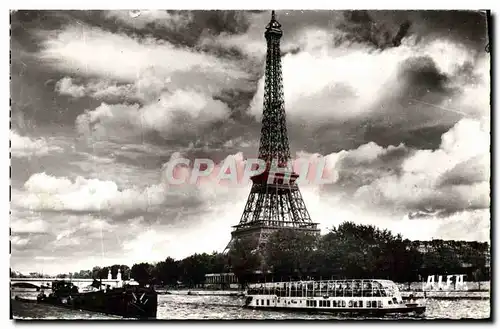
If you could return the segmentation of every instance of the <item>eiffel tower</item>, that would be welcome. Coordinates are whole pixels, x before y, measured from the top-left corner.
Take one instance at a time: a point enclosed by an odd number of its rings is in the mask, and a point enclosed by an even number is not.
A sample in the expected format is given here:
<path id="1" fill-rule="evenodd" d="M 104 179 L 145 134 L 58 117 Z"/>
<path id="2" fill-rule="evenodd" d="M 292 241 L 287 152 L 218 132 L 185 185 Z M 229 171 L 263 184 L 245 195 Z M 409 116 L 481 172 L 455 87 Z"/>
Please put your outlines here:
<path id="1" fill-rule="evenodd" d="M 264 93 L 264 104 L 259 152 L 258 157 L 266 163 L 266 170 L 261 174 L 251 177 L 253 184 L 239 224 L 233 227 L 231 240 L 226 248 L 227 252 L 235 240 L 247 236 L 253 236 L 258 239 L 260 249 L 264 246 L 270 234 L 279 229 L 288 228 L 318 234 L 317 223 L 312 223 L 296 181 L 299 175 L 286 165 L 290 159 L 290 153 L 286 123 L 281 63 L 280 42 L 283 32 L 273 10 L 272 16 L 264 34 L 267 41 L 267 50 Z"/>

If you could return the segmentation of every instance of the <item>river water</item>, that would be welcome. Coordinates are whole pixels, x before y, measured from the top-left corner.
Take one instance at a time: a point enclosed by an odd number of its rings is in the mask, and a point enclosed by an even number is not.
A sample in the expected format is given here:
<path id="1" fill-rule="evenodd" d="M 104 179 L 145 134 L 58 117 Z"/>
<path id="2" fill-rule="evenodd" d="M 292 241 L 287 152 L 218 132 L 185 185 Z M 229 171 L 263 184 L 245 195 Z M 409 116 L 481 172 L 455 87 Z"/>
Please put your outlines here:
<path id="1" fill-rule="evenodd" d="M 330 314 L 311 314 L 296 312 L 269 311 L 242 309 L 244 297 L 222 296 L 165 295 L 159 295 L 157 317 L 160 320 L 229 320 L 242 319 L 257 320 L 274 319 L 278 320 L 293 319 L 317 319 L 321 320 L 336 319 L 354 319 L 349 317 Z M 423 318 L 428 319 L 484 319 L 490 317 L 490 300 L 440 300 L 426 299 L 427 310 Z M 50 306 L 18 302 L 12 302 L 12 311 L 14 319 L 45 319 L 108 320 L 122 319 L 117 317 L 90 312 L 75 310 L 68 310 Z M 386 317 L 385 319 L 402 319 L 413 318 L 407 315 Z M 24 297 L 34 298 L 37 293 L 17 293 Z M 355 319 L 369 319 L 365 317 L 361 318 L 359 316 Z"/>

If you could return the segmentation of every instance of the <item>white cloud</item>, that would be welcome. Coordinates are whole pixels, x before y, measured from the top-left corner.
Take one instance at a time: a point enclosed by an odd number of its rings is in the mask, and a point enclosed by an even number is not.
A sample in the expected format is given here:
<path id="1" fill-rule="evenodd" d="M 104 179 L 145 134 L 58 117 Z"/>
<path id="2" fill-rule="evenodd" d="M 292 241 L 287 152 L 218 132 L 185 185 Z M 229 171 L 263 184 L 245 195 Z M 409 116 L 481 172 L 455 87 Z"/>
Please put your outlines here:
<path id="1" fill-rule="evenodd" d="M 50 227 L 49 223 L 41 218 L 38 213 L 30 211 L 24 211 L 13 206 L 11 207 L 10 226 L 12 233 L 20 234 L 24 233 L 31 234 L 41 234 L 46 233 L 50 231 Z M 22 198 L 23 194 L 18 190 L 13 188 L 12 191 L 12 205 L 14 205 L 18 199 Z"/>
<path id="2" fill-rule="evenodd" d="M 153 207 L 160 205 L 165 199 L 165 191 L 162 185 L 153 185 L 142 189 L 134 188 L 119 190 L 117 185 L 112 181 L 102 181 L 95 179 L 86 179 L 82 177 L 78 177 L 73 181 L 67 178 L 56 177 L 48 175 L 44 173 L 39 173 L 31 176 L 24 186 L 25 190 L 24 195 L 12 201 L 17 205 L 29 210 L 78 211 L 96 212 L 103 211 L 110 211 L 117 214 L 140 209 L 146 211 Z"/>
<path id="3" fill-rule="evenodd" d="M 19 135 L 15 130 L 11 130 L 10 134 L 11 148 L 11 152 L 14 157 L 22 157 L 39 156 L 46 155 L 52 152 L 61 152 L 64 150 L 59 146 L 55 145 L 51 145 L 45 138 L 41 138 L 33 139 L 27 136 L 23 136 Z"/>
<path id="4" fill-rule="evenodd" d="M 43 233 L 48 231 L 48 223 L 40 219 L 36 219 L 31 221 L 23 219 L 11 219 L 10 226 L 13 232 L 18 233 Z"/>
<path id="5" fill-rule="evenodd" d="M 72 79 L 68 77 L 64 77 L 64 78 L 58 81 L 55 86 L 55 90 L 60 93 L 63 94 L 72 96 L 76 98 L 82 97 L 86 95 L 86 91 L 84 86 L 80 86 L 73 84 Z"/>
<path id="6" fill-rule="evenodd" d="M 22 238 L 19 236 L 11 236 L 10 240 L 12 245 L 15 247 L 21 247 L 25 246 L 30 242 L 29 238 Z"/>
<path id="7" fill-rule="evenodd" d="M 440 148 L 436 150 L 417 150 L 401 164 L 402 172 L 398 174 L 386 175 L 375 180 L 370 184 L 359 188 L 355 197 L 374 203 L 389 202 L 396 206 L 409 207 L 421 207 L 426 205 L 432 208 L 457 210 L 471 208 L 484 208 L 489 206 L 489 174 L 482 174 L 483 181 L 477 181 L 477 170 L 489 172 L 489 164 L 487 160 L 477 163 L 470 160 L 480 156 L 484 160 L 488 159 L 489 151 L 490 137 L 487 124 L 477 120 L 463 119 L 442 136 L 442 142 Z M 460 164 L 462 174 L 475 175 L 473 180 L 463 177 L 464 181 L 469 182 L 464 184 L 442 186 L 443 176 Z"/>
<path id="8" fill-rule="evenodd" d="M 112 97 L 115 98 L 121 98 L 133 96 L 133 90 L 134 86 L 130 84 L 118 85 L 109 81 L 92 81 L 84 85 L 79 85 L 74 83 L 72 77 L 64 77 L 56 83 L 55 88 L 60 94 L 69 95 L 75 98 L 79 98 L 84 96 L 88 96 L 99 99 Z"/>
<path id="9" fill-rule="evenodd" d="M 479 57 L 478 61 L 472 73 L 476 76 L 473 82 L 462 86 L 463 90 L 459 96 L 449 102 L 446 106 L 468 113 L 476 114 L 476 116 L 489 116 L 491 109 L 490 96 L 491 92 L 490 71 L 490 67 L 491 67 L 489 54 L 484 54 Z"/>
<path id="10" fill-rule="evenodd" d="M 205 125 L 212 122 L 229 117 L 229 109 L 226 104 L 218 100 L 214 100 L 211 96 L 191 90 L 177 90 L 170 94 L 164 93 L 158 101 L 141 107 L 137 104 L 131 105 L 118 104 L 110 105 L 103 103 L 93 111 L 88 111 L 77 118 L 77 128 L 80 133 L 95 136 L 120 136 L 120 131 L 124 131 L 123 127 L 131 127 L 139 136 L 142 132 L 155 131 L 167 135 L 173 132 L 181 132 Z M 130 136 L 131 132 L 126 130 L 125 134 Z"/>
<path id="11" fill-rule="evenodd" d="M 144 73 L 152 69 L 160 71 L 165 77 L 176 72 L 185 72 L 194 70 L 200 73 L 215 75 L 221 80 L 245 77 L 245 73 L 238 69 L 234 63 L 206 54 L 199 53 L 183 48 L 176 47 L 167 42 L 151 38 L 145 38 L 139 39 L 104 31 L 97 28 L 81 25 L 67 27 L 56 35 L 45 39 L 43 50 L 38 54 L 41 60 L 56 66 L 69 72 L 87 75 L 97 75 L 105 79 L 133 82 Z"/>
<path id="12" fill-rule="evenodd" d="M 53 256 L 36 256 L 35 259 L 38 260 L 54 260 L 57 258 Z"/>

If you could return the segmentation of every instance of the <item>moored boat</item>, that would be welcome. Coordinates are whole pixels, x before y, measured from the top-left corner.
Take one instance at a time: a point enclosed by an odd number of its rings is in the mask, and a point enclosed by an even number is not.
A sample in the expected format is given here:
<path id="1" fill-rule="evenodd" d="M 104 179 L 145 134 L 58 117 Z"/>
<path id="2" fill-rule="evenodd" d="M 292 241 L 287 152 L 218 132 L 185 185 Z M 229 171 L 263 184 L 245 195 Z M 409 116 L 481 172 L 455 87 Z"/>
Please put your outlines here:
<path id="1" fill-rule="evenodd" d="M 61 280 L 52 282 L 52 292 L 47 295 L 43 292 L 38 295 L 36 302 L 65 308 L 78 309 L 120 316 L 128 318 L 155 319 L 157 311 L 157 305 L 158 295 L 153 288 L 127 284 L 120 287 L 111 288 L 111 287 L 102 288 L 100 283 L 95 280 L 92 286 L 96 289 L 94 291 L 80 292 L 78 288 L 69 281 Z"/>
<path id="2" fill-rule="evenodd" d="M 280 282 L 251 284 L 246 294 L 245 307 L 256 309 L 265 309 L 313 311 L 324 312 L 379 315 L 404 313 L 423 314 L 426 309 L 425 305 L 414 300 L 404 301 L 396 284 L 389 280 L 367 279 L 369 280 L 333 280 Z"/>

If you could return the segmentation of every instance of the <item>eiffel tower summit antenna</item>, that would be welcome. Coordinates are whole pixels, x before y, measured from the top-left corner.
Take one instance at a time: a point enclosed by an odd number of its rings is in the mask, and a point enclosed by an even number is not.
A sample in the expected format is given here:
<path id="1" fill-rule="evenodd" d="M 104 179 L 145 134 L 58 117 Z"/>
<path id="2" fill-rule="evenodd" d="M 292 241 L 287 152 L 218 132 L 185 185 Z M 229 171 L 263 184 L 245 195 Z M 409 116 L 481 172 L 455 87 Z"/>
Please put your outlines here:
<path id="1" fill-rule="evenodd" d="M 307 210 L 296 181 L 299 175 L 285 165 L 291 160 L 287 130 L 284 99 L 281 61 L 280 40 L 283 34 L 280 23 L 276 19 L 276 11 L 272 10 L 271 19 L 265 30 L 264 34 L 267 44 L 262 125 L 258 157 L 266 163 L 266 168 L 264 172 L 251 178 L 253 183 L 248 199 L 239 223 L 231 233 L 231 240 L 225 250 L 227 253 L 235 240 L 249 236 L 255 237 L 259 243 L 259 248 L 264 247 L 270 234 L 279 229 L 287 228 L 319 235 L 318 223 L 313 223 Z M 280 170 L 275 174 L 271 169 L 271 164 L 277 164 Z M 289 176 L 289 181 L 284 177 Z"/>

